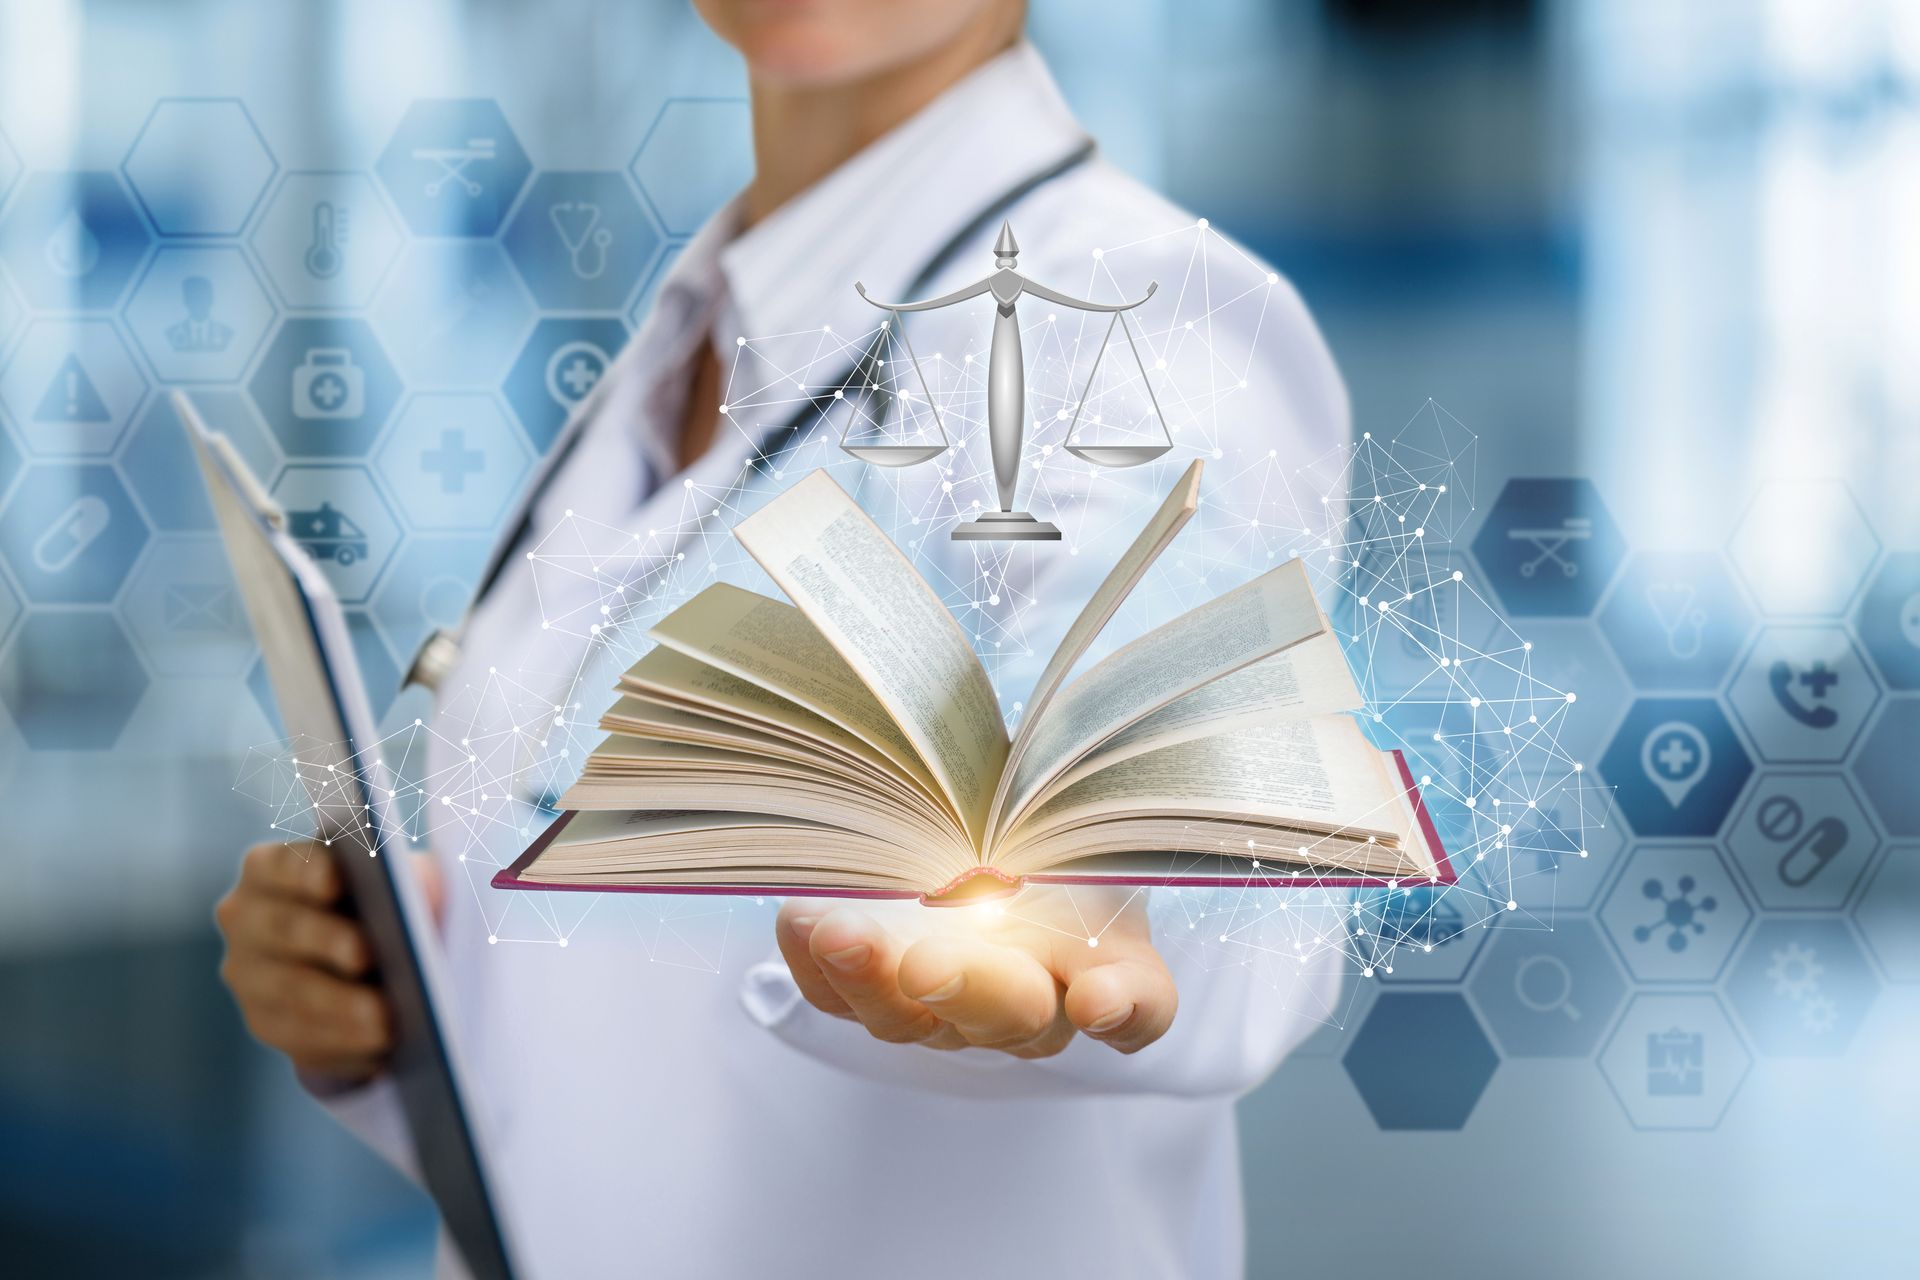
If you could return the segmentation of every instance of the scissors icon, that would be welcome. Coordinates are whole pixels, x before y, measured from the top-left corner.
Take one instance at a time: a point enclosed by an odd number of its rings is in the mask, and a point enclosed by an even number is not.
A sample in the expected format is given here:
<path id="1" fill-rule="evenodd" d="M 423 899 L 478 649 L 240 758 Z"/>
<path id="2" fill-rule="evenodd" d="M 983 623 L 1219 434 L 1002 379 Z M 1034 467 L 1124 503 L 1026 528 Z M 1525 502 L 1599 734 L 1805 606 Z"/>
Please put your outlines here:
<path id="1" fill-rule="evenodd" d="M 606 270 L 613 231 L 602 225 L 602 211 L 597 203 L 581 201 L 560 201 L 549 206 L 550 221 L 569 254 L 573 273 L 582 280 L 596 279 Z"/>

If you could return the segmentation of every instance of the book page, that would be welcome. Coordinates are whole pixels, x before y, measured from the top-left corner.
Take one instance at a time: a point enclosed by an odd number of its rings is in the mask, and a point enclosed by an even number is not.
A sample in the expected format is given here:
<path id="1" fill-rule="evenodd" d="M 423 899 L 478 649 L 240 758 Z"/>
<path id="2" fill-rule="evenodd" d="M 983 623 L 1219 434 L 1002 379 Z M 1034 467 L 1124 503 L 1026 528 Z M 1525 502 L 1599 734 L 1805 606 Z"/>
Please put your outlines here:
<path id="1" fill-rule="evenodd" d="M 1198 738 L 1128 759 L 1081 780 L 1038 807 L 1023 821 L 1014 838 L 1016 845 L 1062 827 L 1124 815 L 1214 817 L 1375 836 L 1398 845 L 1408 834 L 1404 793 L 1386 755 L 1368 741 L 1350 717 L 1337 715 Z"/>
<path id="2" fill-rule="evenodd" d="M 859 735 L 923 781 L 930 791 L 937 790 L 913 745 L 847 663 L 796 607 L 724 583 L 711 585 L 656 625 L 649 634 L 661 643 L 717 669 L 757 684 Z"/>
<path id="3" fill-rule="evenodd" d="M 1329 631 L 1194 690 L 1121 730 L 1042 788 L 1043 797 L 1122 760 L 1191 739 L 1240 729 L 1359 709 L 1364 702 L 1336 636 Z"/>
<path id="4" fill-rule="evenodd" d="M 1154 561 L 1180 531 L 1196 509 L 1203 461 L 1195 459 L 1139 534 L 1122 555 L 1066 631 L 1028 696 L 1026 715 L 1014 739 L 995 796 L 988 829 L 997 828 L 1013 775 L 1032 737 L 1033 729 L 1059 686 Z"/>
<path id="5" fill-rule="evenodd" d="M 889 539 L 826 473 L 816 470 L 737 526 L 734 535 L 848 663 L 904 732 L 956 808 L 977 848 L 983 841 L 987 809 L 1006 758 L 1009 742 L 992 685 L 964 634 L 933 591 Z"/>
<path id="6" fill-rule="evenodd" d="M 1035 726 L 1028 749 L 1015 770 L 997 834 L 1004 834 L 1049 781 L 1120 730 L 1193 690 L 1300 642 L 1330 631 L 1299 560 L 1292 560 L 1134 640 L 1106 658 L 1066 688 Z"/>
<path id="7" fill-rule="evenodd" d="M 913 776 L 892 763 L 880 750 L 836 724 L 758 685 L 664 646 L 649 651 L 621 677 L 621 689 L 668 697 L 698 708 L 711 708 L 719 714 L 745 718 L 794 737 L 819 741 L 913 782 Z"/>

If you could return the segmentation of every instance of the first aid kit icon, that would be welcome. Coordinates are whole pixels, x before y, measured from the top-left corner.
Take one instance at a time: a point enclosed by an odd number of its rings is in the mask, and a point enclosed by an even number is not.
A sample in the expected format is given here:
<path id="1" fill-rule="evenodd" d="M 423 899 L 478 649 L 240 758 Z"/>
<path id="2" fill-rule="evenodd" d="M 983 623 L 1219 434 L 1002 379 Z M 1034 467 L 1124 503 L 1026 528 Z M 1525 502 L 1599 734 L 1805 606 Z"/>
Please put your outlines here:
<path id="1" fill-rule="evenodd" d="M 309 348 L 303 362 L 292 371 L 291 395 L 294 416 L 307 420 L 349 419 L 359 417 L 365 410 L 365 372 L 354 363 L 351 351 L 344 348 Z"/>

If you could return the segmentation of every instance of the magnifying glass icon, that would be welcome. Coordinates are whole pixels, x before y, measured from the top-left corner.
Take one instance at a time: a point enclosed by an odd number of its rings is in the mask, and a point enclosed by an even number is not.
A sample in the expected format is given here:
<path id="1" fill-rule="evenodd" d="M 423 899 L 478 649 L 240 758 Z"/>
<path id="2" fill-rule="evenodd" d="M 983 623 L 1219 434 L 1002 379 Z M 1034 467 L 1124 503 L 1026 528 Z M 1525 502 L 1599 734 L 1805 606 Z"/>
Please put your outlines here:
<path id="1" fill-rule="evenodd" d="M 1570 1001 L 1573 989 L 1573 975 L 1563 960 L 1551 954 L 1540 953 L 1530 956 L 1519 965 L 1514 978 L 1515 995 L 1523 1005 L 1534 1012 L 1549 1013 L 1558 1010 L 1574 1023 L 1581 1019 L 1581 1013 Z"/>

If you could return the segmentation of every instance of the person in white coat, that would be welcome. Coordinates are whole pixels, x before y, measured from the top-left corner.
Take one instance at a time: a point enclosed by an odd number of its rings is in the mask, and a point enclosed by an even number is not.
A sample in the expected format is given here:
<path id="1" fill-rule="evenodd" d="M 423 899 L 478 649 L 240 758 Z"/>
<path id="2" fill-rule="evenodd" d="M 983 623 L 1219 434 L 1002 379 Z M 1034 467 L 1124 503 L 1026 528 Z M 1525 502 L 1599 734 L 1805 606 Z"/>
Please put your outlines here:
<path id="1" fill-rule="evenodd" d="M 508 822 L 498 832 L 437 830 L 431 859 L 454 886 L 440 914 L 464 1051 L 483 1081 L 499 1196 L 525 1265 L 539 1275 L 1228 1276 L 1243 1270 L 1244 1228 L 1233 1103 L 1328 1017 L 1339 981 L 1337 964 L 1276 972 L 1161 938 L 1141 896 L 1031 889 L 1000 928 L 942 929 L 922 907 L 889 911 L 795 899 L 782 908 L 692 912 L 674 925 L 688 935 L 730 930 L 708 973 L 652 962 L 643 942 L 609 936 L 579 946 L 491 945 L 520 921 L 553 919 L 486 887 L 486 875 L 525 841 Z M 476 606 L 436 711 L 429 778 L 452 793 L 455 777 L 527 780 L 523 726 L 578 713 L 589 730 L 616 656 L 561 621 L 594 610 L 605 584 L 557 585 L 526 552 L 580 513 L 643 538 L 680 598 L 739 567 L 724 528 L 810 466 L 829 462 L 869 508 L 932 515 L 954 500 L 940 471 L 868 485 L 806 414 L 776 441 L 754 413 L 720 412 L 741 338 L 872 327 L 875 313 L 851 291 L 855 278 L 880 299 L 944 293 L 984 274 L 1003 221 L 1019 231 L 1022 273 L 1072 291 L 1089 282 L 1089 247 L 1145 244 L 1129 269 L 1170 289 L 1192 273 L 1192 218 L 1100 160 L 1021 31 L 1022 0 L 858 0 L 802 6 L 699 0 L 703 17 L 746 57 L 752 85 L 756 178 L 689 243 L 661 287 L 653 311 L 559 441 Z M 256 1037 L 285 1053 L 339 1118 L 404 1169 L 413 1166 L 391 1086 L 381 1075 L 390 1025 L 362 936 L 338 913 L 338 875 L 308 848 L 274 843 L 253 848 L 216 915 L 229 944 L 222 972 Z M 1348 404 L 1329 355 L 1298 297 L 1260 266 L 1267 285 L 1231 417 L 1208 424 L 1213 508 L 1183 537 L 1189 578 L 1213 590 L 1270 565 L 1233 513 L 1235 485 L 1278 458 L 1317 458 L 1347 440 Z M 1009 709 L 1060 630 L 1159 495 L 1090 482 L 1029 442 L 1030 472 L 1068 541 L 1035 554 L 1024 643 L 993 672 Z M 915 544 L 922 571 L 964 583 L 982 562 L 941 534 Z M 1334 903 L 1297 893 L 1293 917 L 1304 934 L 1339 931 Z"/>

